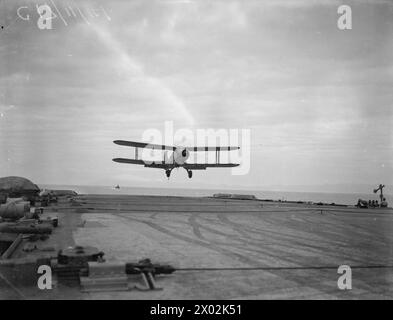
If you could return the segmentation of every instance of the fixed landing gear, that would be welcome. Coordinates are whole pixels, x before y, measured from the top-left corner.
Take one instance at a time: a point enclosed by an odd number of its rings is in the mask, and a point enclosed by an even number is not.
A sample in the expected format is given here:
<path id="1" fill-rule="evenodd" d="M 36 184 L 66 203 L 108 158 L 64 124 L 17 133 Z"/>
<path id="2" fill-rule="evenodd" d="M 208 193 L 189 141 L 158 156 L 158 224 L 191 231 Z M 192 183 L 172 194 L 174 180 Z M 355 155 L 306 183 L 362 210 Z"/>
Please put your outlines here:
<path id="1" fill-rule="evenodd" d="M 165 171 L 166 175 L 169 180 L 171 173 L 172 169 L 168 169 L 166 170 Z M 187 170 L 188 177 L 191 178 L 192 178 L 192 172 L 191 170 Z"/>
<path id="2" fill-rule="evenodd" d="M 166 170 L 165 172 L 168 179 L 170 178 L 171 170 Z"/>

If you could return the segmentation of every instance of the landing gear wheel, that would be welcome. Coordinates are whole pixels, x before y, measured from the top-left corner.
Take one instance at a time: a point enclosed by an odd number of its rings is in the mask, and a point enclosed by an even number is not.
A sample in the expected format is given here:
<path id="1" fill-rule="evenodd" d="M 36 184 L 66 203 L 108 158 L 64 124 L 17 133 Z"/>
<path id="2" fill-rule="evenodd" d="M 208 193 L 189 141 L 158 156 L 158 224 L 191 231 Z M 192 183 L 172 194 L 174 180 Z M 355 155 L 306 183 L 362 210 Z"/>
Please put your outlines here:
<path id="1" fill-rule="evenodd" d="M 170 170 L 166 170 L 166 175 L 168 179 L 169 179 L 171 172 Z"/>
<path id="2" fill-rule="evenodd" d="M 188 177 L 191 178 L 192 178 L 192 171 L 188 171 Z"/>

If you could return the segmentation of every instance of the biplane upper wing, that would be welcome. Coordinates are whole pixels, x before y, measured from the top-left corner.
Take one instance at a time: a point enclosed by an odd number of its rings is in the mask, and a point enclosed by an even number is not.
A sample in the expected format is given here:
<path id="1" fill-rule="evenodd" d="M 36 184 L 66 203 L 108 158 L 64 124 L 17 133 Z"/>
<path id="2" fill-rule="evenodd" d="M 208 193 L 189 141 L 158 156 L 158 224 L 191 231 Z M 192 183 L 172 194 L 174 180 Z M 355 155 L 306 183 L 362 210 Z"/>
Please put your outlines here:
<path id="1" fill-rule="evenodd" d="M 163 169 L 165 169 L 169 166 L 164 163 L 157 163 L 153 162 L 149 163 L 142 160 L 135 159 L 119 158 L 115 158 L 111 160 L 115 161 L 113 162 L 132 164 L 143 165 L 146 167 L 158 168 Z"/>
<path id="2" fill-rule="evenodd" d="M 237 150 L 241 148 L 237 146 L 222 146 L 216 147 L 210 146 L 202 147 L 204 146 L 199 146 L 197 147 L 184 147 L 189 151 L 226 151 Z"/>
<path id="3" fill-rule="evenodd" d="M 114 143 L 119 145 L 126 146 L 134 147 L 139 148 L 145 148 L 161 150 L 167 150 L 172 151 L 176 150 L 176 147 L 163 145 L 137 142 L 121 140 L 115 140 Z"/>
<path id="4" fill-rule="evenodd" d="M 240 165 L 238 164 L 229 163 L 225 163 L 219 164 L 221 163 L 214 164 L 210 163 L 212 164 L 205 163 L 207 164 L 197 163 L 184 163 L 182 166 L 187 169 L 190 170 L 204 170 L 208 168 L 222 168 L 235 167 Z"/>
<path id="5" fill-rule="evenodd" d="M 119 145 L 140 148 L 147 148 L 151 149 L 164 150 L 175 151 L 177 147 L 157 144 L 153 144 L 121 140 L 115 140 L 114 143 Z M 196 146 L 194 147 L 184 147 L 185 150 L 197 152 L 196 151 L 226 151 L 237 150 L 241 148 L 237 146 L 220 146 L 216 147 L 212 146 Z"/>

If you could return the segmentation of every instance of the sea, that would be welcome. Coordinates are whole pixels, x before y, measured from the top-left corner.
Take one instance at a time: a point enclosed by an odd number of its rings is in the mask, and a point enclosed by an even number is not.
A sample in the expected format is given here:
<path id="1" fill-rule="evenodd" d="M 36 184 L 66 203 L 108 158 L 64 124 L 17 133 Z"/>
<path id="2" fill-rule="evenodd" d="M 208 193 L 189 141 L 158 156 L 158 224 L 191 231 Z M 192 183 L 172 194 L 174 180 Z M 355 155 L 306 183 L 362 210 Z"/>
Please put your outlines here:
<path id="1" fill-rule="evenodd" d="M 332 204 L 331 203 L 347 205 L 355 205 L 359 199 L 367 200 L 376 200 L 380 201 L 379 194 L 369 193 L 371 194 L 355 193 L 335 193 L 278 191 L 260 190 L 212 189 L 168 188 L 125 187 L 121 187 L 117 189 L 112 186 L 91 186 L 69 185 L 64 186 L 60 185 L 39 185 L 40 188 L 73 190 L 80 194 L 97 194 L 146 195 L 169 196 L 176 196 L 199 197 L 212 196 L 217 193 L 253 194 L 259 199 L 268 200 L 296 201 L 311 202 L 317 203 L 319 202 Z M 388 194 L 384 195 L 390 207 L 393 202 L 393 195 Z"/>

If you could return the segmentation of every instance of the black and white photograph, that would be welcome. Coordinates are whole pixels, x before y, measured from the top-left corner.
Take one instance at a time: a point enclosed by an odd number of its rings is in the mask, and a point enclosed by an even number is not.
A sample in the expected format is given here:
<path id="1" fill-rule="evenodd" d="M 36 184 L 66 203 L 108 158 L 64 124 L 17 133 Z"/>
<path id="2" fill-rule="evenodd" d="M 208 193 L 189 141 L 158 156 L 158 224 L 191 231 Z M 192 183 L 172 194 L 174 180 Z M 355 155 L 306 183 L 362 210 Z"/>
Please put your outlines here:
<path id="1" fill-rule="evenodd" d="M 393 300 L 393 1 L 389 0 L 0 0 L 0 300 L 145 300 L 144 315 L 150 319 L 163 317 L 184 318 L 191 315 L 235 317 L 246 311 L 241 301 L 284 300 Z"/>

